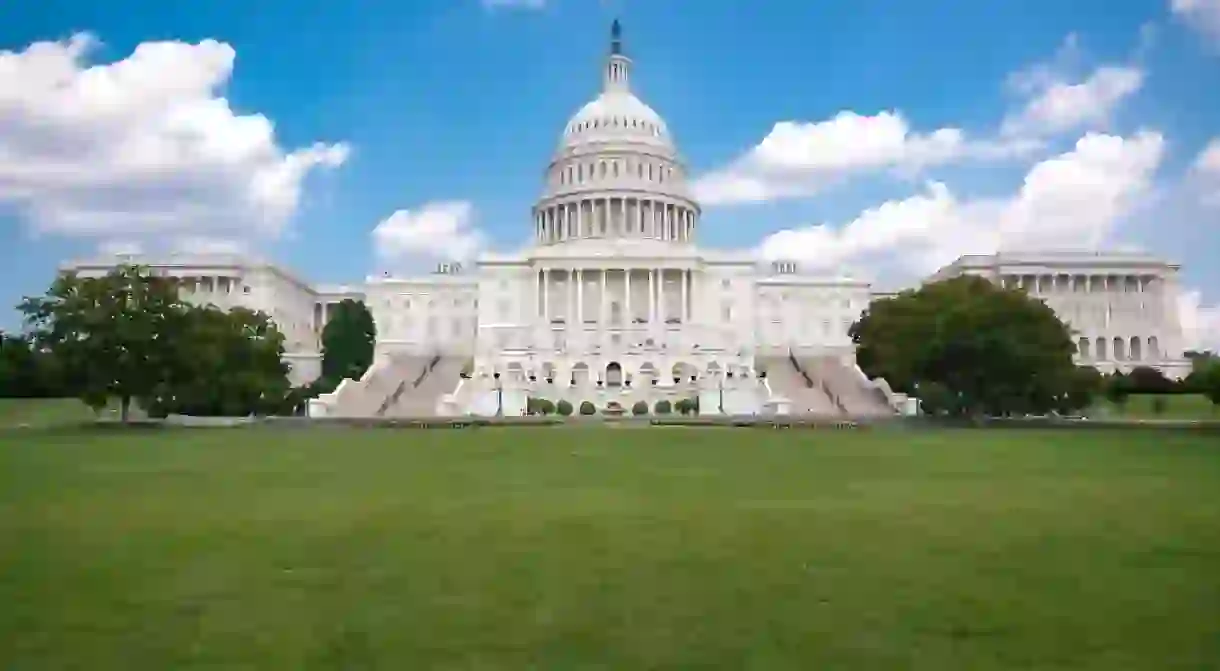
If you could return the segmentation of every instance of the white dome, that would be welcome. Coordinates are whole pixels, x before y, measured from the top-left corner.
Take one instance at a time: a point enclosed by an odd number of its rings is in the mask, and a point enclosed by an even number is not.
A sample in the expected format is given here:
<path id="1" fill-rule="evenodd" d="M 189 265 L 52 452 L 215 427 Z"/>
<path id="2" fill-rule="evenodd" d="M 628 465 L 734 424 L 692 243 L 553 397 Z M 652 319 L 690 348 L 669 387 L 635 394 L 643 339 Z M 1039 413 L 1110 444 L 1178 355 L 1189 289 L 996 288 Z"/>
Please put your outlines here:
<path id="1" fill-rule="evenodd" d="M 565 147 L 592 142 L 635 142 L 672 148 L 672 141 L 664 120 L 650 107 L 630 92 L 625 90 L 608 90 L 585 105 L 570 119 L 565 128 L 562 142 Z"/>

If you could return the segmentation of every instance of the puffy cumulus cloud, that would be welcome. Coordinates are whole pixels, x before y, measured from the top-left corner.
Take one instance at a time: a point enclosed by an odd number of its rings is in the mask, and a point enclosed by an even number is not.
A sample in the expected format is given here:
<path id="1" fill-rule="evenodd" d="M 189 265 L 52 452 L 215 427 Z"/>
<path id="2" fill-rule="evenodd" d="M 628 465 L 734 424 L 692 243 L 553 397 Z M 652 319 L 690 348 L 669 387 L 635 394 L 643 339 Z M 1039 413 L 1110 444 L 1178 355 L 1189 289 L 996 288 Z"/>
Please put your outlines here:
<path id="1" fill-rule="evenodd" d="M 1145 79 L 1144 71 L 1136 66 L 1109 64 L 1100 66 L 1086 76 L 1079 74 L 1084 56 L 1075 33 L 1068 35 L 1054 55 L 1046 61 L 1033 64 L 1008 76 L 1007 86 L 1021 102 L 1019 108 L 1006 115 L 1001 124 L 1001 133 L 1005 136 L 1038 136 L 1059 134 L 1084 128 L 1095 129 L 1107 126 L 1116 108 L 1141 89 Z M 1147 25 L 1141 33 L 1141 44 L 1148 44 L 1151 38 Z"/>
<path id="2" fill-rule="evenodd" d="M 868 267 L 909 278 L 927 274 L 962 254 L 990 253 L 999 249 L 1066 248 L 1093 248 L 1110 240 L 1115 228 L 1148 194 L 1165 149 L 1161 135 L 1143 131 L 1128 138 L 1091 133 L 1080 139 L 1072 150 L 1037 163 L 1030 169 L 1016 193 L 1008 197 L 980 199 L 958 198 L 946 185 L 932 182 L 924 193 L 872 207 L 841 227 L 827 224 L 777 232 L 764 240 L 759 251 L 767 258 L 795 259 L 825 270 Z"/>
<path id="3" fill-rule="evenodd" d="M 1220 207 L 1220 137 L 1215 137 L 1209 142 L 1193 161 L 1188 182 L 1189 187 L 1202 205 L 1206 207 Z"/>
<path id="4" fill-rule="evenodd" d="M 1183 338 L 1184 348 L 1188 350 L 1205 350 L 1220 351 L 1220 305 L 1203 305 L 1201 292 L 1197 290 L 1188 290 L 1181 293 L 1178 300 L 1178 306 Z"/>
<path id="5" fill-rule="evenodd" d="M 1061 133 L 1085 127 L 1098 128 L 1107 125 L 1114 111 L 1120 104 L 1138 91 L 1144 82 L 1144 72 L 1135 66 L 1102 66 L 1080 82 L 1073 82 L 1055 78 L 1039 81 L 1029 93 L 1029 98 L 1021 110 L 1005 118 L 1001 130 L 1004 135 L 1040 135 Z"/>
<path id="6" fill-rule="evenodd" d="M 1000 220 L 1001 246 L 1008 248 L 1093 248 L 1112 241 L 1113 229 L 1150 191 L 1155 174 L 1164 156 L 1164 140 L 1158 132 L 1143 131 L 1126 138 L 1116 136 L 1090 133 L 1079 140 L 1072 151 L 1040 162 L 1029 171 L 1017 196 L 1006 204 Z"/>
<path id="7" fill-rule="evenodd" d="M 1213 177 L 1220 178 L 1220 136 L 1212 139 L 1199 154 L 1194 163 L 1194 168 L 1204 174 Z"/>
<path id="8" fill-rule="evenodd" d="M 782 121 L 776 124 L 762 141 L 728 166 L 701 176 L 693 184 L 694 195 L 705 205 L 762 202 L 779 198 L 808 195 L 844 177 L 870 171 L 890 169 L 911 172 L 970 156 L 1003 156 L 1028 148 L 1027 144 L 970 142 L 959 128 L 942 128 L 925 134 L 913 132 L 906 120 L 896 111 L 885 111 L 868 116 L 845 110 L 828 120 L 817 122 Z"/>
<path id="9" fill-rule="evenodd" d="M 1170 0 L 1170 8 L 1172 13 L 1193 27 L 1216 40 L 1220 40 L 1220 0 Z"/>
<path id="10" fill-rule="evenodd" d="M 411 259 L 468 260 L 484 247 L 486 240 L 484 234 L 472 226 L 474 209 L 471 203 L 464 201 L 439 201 L 425 204 L 414 210 L 398 210 L 379 223 L 372 233 L 374 245 L 378 256 L 383 262 L 396 263 Z"/>
<path id="11" fill-rule="evenodd" d="M 912 176 L 929 167 L 968 160 L 999 160 L 1027 156 L 1044 147 L 1050 138 L 1072 131 L 1103 129 L 1119 106 L 1142 88 L 1144 72 L 1135 66 L 1106 65 L 1079 79 L 1071 76 L 1082 57 L 1075 35 L 1070 34 L 1053 58 L 1011 74 L 1007 84 L 1020 101 L 1001 121 L 997 132 L 969 137 L 961 128 L 945 127 L 926 133 L 915 132 L 898 111 L 884 111 L 871 116 L 845 111 L 828 120 L 817 122 L 779 121 L 762 141 L 727 166 L 702 175 L 693 184 L 696 197 L 706 205 L 753 203 L 811 195 L 845 178 L 869 172 L 890 171 Z"/>
<path id="12" fill-rule="evenodd" d="M 97 253 L 101 256 L 160 254 L 220 254 L 253 255 L 254 251 L 249 241 L 235 238 L 219 238 L 189 235 L 180 237 L 163 239 L 114 239 L 106 240 L 97 245 Z"/>
<path id="13" fill-rule="evenodd" d="M 346 144 L 319 144 L 287 152 L 277 144 L 272 121 L 260 114 L 238 115 L 221 93 L 233 72 L 235 52 L 229 45 L 209 39 L 193 44 L 178 42 L 144 42 L 123 60 L 93 65 L 87 60 L 97 41 L 90 35 L 79 34 L 64 41 L 33 43 L 21 51 L 0 51 L 0 202 L 16 207 L 36 232 L 107 239 L 143 237 L 234 237 L 278 235 L 299 207 L 305 177 L 319 167 L 339 166 L 349 157 Z"/>

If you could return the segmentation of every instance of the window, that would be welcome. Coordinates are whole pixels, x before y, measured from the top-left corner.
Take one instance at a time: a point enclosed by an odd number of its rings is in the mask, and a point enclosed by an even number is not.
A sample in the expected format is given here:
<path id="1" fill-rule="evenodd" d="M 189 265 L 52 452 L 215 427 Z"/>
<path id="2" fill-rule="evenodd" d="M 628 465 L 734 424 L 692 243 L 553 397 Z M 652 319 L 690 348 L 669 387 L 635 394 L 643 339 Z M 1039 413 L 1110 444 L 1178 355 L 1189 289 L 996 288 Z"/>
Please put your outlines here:
<path id="1" fill-rule="evenodd" d="M 725 289 L 729 289 L 731 283 L 729 279 L 722 279 L 721 284 L 722 288 Z"/>
<path id="2" fill-rule="evenodd" d="M 732 321 L 733 313 L 732 304 L 727 302 L 722 304 L 722 318 L 726 323 Z"/>

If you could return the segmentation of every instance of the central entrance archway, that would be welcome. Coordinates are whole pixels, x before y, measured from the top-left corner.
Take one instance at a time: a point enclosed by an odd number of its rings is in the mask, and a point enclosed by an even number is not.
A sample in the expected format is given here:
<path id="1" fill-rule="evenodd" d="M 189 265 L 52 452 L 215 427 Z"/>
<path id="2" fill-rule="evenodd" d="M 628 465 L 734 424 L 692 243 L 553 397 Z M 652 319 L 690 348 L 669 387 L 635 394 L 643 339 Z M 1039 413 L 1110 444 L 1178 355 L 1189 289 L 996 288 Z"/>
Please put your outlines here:
<path id="1" fill-rule="evenodd" d="M 621 386 L 623 378 L 622 367 L 618 362 L 610 362 L 606 368 L 605 374 L 606 386 Z"/>

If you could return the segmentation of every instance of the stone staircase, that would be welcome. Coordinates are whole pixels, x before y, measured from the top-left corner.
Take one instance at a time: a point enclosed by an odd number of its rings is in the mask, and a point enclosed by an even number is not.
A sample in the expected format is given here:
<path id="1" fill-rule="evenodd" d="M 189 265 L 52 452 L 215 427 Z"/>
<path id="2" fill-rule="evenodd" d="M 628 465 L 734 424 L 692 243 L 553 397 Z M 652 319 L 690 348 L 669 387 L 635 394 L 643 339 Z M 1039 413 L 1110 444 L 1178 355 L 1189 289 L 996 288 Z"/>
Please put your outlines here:
<path id="1" fill-rule="evenodd" d="M 845 414 L 854 417 L 878 417 L 895 415 L 896 411 L 890 404 L 883 391 L 874 386 L 860 373 L 833 357 L 814 357 L 799 360 L 799 364 L 806 374 L 820 384 Z"/>
<path id="2" fill-rule="evenodd" d="M 344 380 L 336 391 L 330 395 L 333 400 L 333 406 L 329 416 L 348 417 L 367 417 L 376 416 L 389 398 L 404 379 L 413 379 L 414 371 L 422 370 L 429 360 L 427 357 L 415 357 L 398 355 L 376 361 L 359 380 Z"/>
<path id="3" fill-rule="evenodd" d="M 756 363 L 756 367 L 767 372 L 767 380 L 773 392 L 789 399 L 792 403 L 792 414 L 802 415 L 807 414 L 822 416 L 838 416 L 843 414 L 817 380 L 808 380 L 790 357 L 760 357 Z"/>
<path id="4" fill-rule="evenodd" d="M 462 358 L 438 356 L 430 359 L 424 359 L 416 369 L 414 376 L 403 378 L 377 416 L 394 417 L 431 417 L 437 414 L 437 404 L 444 395 L 453 392 L 459 381 L 462 369 L 466 361 Z"/>

